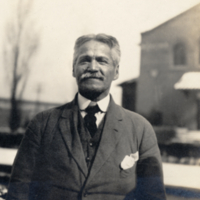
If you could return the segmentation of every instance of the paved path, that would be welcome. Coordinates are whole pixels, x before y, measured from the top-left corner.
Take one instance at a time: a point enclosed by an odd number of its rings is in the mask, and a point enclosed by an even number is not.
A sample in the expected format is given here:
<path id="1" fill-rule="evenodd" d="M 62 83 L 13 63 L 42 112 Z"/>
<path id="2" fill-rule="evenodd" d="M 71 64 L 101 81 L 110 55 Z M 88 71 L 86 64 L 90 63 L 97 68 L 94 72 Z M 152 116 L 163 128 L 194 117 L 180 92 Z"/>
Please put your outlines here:
<path id="1" fill-rule="evenodd" d="M 164 179 L 164 181 L 165 185 L 170 186 L 175 186 L 187 188 L 196 189 L 200 190 L 200 166 L 190 165 L 175 164 L 169 163 L 163 163 Z"/>

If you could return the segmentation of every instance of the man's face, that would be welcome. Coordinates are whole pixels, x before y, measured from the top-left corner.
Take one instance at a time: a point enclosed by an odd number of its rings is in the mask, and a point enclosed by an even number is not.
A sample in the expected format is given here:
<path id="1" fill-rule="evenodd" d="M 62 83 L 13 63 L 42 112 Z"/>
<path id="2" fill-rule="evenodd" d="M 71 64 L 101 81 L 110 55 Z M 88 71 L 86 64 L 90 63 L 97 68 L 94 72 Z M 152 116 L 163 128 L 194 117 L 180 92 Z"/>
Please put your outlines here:
<path id="1" fill-rule="evenodd" d="M 112 51 L 108 45 L 100 42 L 94 41 L 93 40 L 83 44 L 77 51 L 77 56 L 76 63 L 74 63 L 73 70 L 73 76 L 76 78 L 79 90 L 80 93 L 87 98 L 91 99 L 97 97 L 99 98 L 99 100 L 106 96 L 109 92 L 110 87 L 112 81 L 117 79 L 118 77 L 118 66 L 114 66 L 114 65 L 111 52 Z"/>

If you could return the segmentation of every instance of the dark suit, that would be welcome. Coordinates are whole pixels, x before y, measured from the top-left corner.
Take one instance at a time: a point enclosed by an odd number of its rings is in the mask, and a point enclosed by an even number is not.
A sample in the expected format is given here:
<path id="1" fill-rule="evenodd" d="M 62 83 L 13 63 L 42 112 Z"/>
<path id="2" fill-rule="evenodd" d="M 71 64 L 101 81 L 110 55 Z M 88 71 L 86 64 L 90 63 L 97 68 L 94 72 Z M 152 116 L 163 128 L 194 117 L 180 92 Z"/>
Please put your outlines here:
<path id="1" fill-rule="evenodd" d="M 155 134 L 150 124 L 144 118 L 137 114 L 124 109 L 115 104 L 111 97 L 100 143 L 93 164 L 89 173 L 86 163 L 77 127 L 77 115 L 79 111 L 75 100 L 63 106 L 38 114 L 30 123 L 17 155 L 14 165 L 7 199 L 17 199 L 21 200 L 26 199 L 48 200 L 81 199 L 101 200 L 106 199 L 118 200 L 125 199 L 150 199 L 154 200 L 159 199 L 165 199 L 165 195 L 162 177 L 162 168 L 160 155 Z M 134 166 L 126 170 L 120 169 L 120 164 L 126 155 L 139 151 L 139 159 Z"/>

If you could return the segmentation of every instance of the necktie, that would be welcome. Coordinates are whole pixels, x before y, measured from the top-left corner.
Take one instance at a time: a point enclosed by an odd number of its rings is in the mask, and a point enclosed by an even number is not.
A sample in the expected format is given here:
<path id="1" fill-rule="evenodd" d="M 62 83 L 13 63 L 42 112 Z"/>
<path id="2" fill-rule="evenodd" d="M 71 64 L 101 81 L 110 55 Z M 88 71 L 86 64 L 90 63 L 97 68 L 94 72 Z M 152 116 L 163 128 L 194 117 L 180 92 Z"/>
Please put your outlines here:
<path id="1" fill-rule="evenodd" d="M 84 118 L 85 122 L 87 128 L 90 133 L 91 137 L 93 137 L 97 130 L 96 119 L 95 114 L 101 110 L 99 109 L 98 105 L 94 105 L 96 106 L 88 106 L 85 111 L 87 112 L 87 114 Z"/>

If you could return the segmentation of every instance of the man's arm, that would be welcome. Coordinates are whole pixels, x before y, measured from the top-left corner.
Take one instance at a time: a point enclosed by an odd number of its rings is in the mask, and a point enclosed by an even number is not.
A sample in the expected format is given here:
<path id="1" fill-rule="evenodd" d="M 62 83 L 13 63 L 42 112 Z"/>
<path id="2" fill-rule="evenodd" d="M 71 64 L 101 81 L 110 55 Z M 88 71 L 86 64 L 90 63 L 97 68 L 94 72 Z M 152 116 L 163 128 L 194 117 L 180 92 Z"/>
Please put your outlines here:
<path id="1" fill-rule="evenodd" d="M 154 131 L 151 125 L 146 121 L 145 120 L 145 124 L 142 137 L 140 138 L 139 153 L 139 160 L 137 166 L 137 188 L 136 192 L 137 200 L 165 200 L 166 198 L 163 180 L 163 175 L 161 158 L 160 153 L 157 142 L 157 139 Z"/>
<path id="2" fill-rule="evenodd" d="M 6 200 L 28 200 L 29 190 L 29 186 L 31 182 L 31 179 L 35 164 L 37 154 L 40 146 L 41 136 L 41 129 L 40 125 L 43 120 L 42 119 L 42 114 L 39 114 L 32 120 L 27 128 L 26 132 L 20 146 L 16 157 L 14 163 L 10 180 L 8 192 Z"/>

